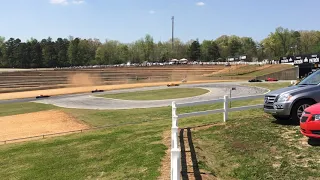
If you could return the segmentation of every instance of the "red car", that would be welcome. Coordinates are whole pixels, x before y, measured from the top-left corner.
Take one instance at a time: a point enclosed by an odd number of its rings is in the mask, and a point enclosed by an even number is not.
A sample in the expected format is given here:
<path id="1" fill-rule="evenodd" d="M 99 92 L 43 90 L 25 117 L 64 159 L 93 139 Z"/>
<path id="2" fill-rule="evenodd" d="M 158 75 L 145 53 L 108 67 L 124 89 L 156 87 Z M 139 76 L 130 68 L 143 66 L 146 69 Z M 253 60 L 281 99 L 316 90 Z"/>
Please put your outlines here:
<path id="1" fill-rule="evenodd" d="M 279 81 L 277 79 L 273 78 L 269 78 L 265 79 L 265 81 Z"/>
<path id="2" fill-rule="evenodd" d="M 300 119 L 300 130 L 302 134 L 310 138 L 320 138 L 320 103 L 318 103 L 316 104 L 311 106 L 305 109 Z"/>

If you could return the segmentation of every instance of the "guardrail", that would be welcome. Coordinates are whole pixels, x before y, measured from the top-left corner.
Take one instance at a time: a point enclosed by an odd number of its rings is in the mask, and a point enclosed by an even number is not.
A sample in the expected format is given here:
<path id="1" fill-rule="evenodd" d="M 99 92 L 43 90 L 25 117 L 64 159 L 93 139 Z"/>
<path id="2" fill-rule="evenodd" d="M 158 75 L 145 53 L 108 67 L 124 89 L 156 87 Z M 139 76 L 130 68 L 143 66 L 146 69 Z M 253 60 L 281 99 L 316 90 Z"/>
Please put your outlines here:
<path id="1" fill-rule="evenodd" d="M 187 103 L 181 104 L 177 104 L 173 100 L 172 105 L 172 119 L 171 142 L 171 180 L 180 180 L 181 172 L 181 148 L 179 147 L 178 138 L 178 129 L 179 131 L 178 124 L 178 119 L 181 118 L 191 117 L 205 115 L 220 113 L 223 113 L 223 120 L 225 123 L 228 119 L 228 114 L 229 112 L 240 111 L 259 108 L 263 108 L 263 104 L 245 106 L 239 107 L 229 108 L 229 102 L 241 100 L 245 100 L 254 99 L 264 98 L 264 94 L 259 95 L 229 98 L 229 96 L 225 95 L 223 99 L 212 100 L 206 101 Z M 177 114 L 177 108 L 179 107 L 183 107 L 203 105 L 210 104 L 221 103 L 222 101 L 224 105 L 224 109 L 219 109 L 203 111 L 193 112 L 189 113 Z"/>

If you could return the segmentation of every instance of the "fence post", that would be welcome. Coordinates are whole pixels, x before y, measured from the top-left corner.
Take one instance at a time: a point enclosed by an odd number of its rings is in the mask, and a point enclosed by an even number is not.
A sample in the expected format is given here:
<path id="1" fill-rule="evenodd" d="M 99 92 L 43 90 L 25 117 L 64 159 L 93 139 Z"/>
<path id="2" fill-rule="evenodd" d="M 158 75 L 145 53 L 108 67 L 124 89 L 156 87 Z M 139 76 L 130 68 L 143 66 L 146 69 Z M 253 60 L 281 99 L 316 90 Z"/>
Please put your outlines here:
<path id="1" fill-rule="evenodd" d="M 176 111 L 177 111 L 176 103 L 174 100 L 172 103 L 172 117 L 177 117 L 177 115 Z M 177 124 L 176 125 L 177 127 Z"/>
<path id="2" fill-rule="evenodd" d="M 172 162 L 171 171 L 171 180 L 180 180 L 180 172 L 181 152 L 179 148 L 175 148 L 171 149 L 171 155 L 172 159 L 171 164 Z"/>
<path id="3" fill-rule="evenodd" d="M 172 105 L 172 133 L 171 137 L 173 140 L 174 136 L 178 136 L 178 117 L 176 113 L 176 108 L 177 110 L 176 104 L 173 100 Z M 173 149 L 173 142 L 172 140 L 171 146 Z"/>
<path id="4" fill-rule="evenodd" d="M 223 116 L 224 120 L 223 118 L 224 122 L 226 122 L 228 118 L 228 108 L 229 110 L 228 103 L 229 99 L 228 95 L 225 95 L 224 98 L 224 118 Z"/>
<path id="5" fill-rule="evenodd" d="M 171 143 L 171 180 L 180 180 L 180 172 L 181 152 L 178 146 L 178 117 L 176 111 L 177 109 L 176 104 L 173 100 L 172 105 L 172 118 Z"/>

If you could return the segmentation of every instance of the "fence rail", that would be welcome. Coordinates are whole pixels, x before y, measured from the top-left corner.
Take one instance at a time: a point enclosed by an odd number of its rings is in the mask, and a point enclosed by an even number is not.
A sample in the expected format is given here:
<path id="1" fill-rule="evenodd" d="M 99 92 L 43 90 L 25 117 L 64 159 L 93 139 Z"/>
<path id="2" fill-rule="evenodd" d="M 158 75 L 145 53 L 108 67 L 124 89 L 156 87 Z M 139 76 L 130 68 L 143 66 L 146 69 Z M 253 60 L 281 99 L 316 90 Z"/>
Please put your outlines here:
<path id="1" fill-rule="evenodd" d="M 171 148 L 171 180 L 180 180 L 181 172 L 181 148 L 179 147 L 178 136 L 178 119 L 181 118 L 191 117 L 205 115 L 220 113 L 223 113 L 223 120 L 225 123 L 228 119 L 228 114 L 229 112 L 240 111 L 259 108 L 263 108 L 263 104 L 243 106 L 239 107 L 229 108 L 229 102 L 241 100 L 245 100 L 256 99 L 264 98 L 265 94 L 260 94 L 262 95 L 247 96 L 230 98 L 226 95 L 223 99 L 211 100 L 209 101 L 195 102 L 180 104 L 176 104 L 176 102 L 172 102 L 172 113 Z M 194 112 L 179 114 L 177 114 L 177 109 L 178 107 L 182 107 L 202 105 L 220 103 L 223 102 L 224 107 L 223 109 L 219 109 L 203 111 Z"/>

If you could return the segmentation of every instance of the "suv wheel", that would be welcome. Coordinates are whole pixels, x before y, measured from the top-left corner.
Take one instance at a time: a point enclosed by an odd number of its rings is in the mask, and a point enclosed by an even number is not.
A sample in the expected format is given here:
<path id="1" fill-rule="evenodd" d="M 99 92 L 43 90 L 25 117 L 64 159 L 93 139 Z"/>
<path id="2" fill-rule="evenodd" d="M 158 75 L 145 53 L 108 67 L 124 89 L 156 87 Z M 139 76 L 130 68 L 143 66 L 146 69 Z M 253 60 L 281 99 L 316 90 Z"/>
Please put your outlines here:
<path id="1" fill-rule="evenodd" d="M 309 100 L 301 100 L 297 102 L 293 105 L 291 112 L 291 117 L 293 121 L 295 124 L 299 124 L 300 122 L 300 117 L 301 117 L 304 110 L 308 107 L 314 104 L 315 103 Z"/>

